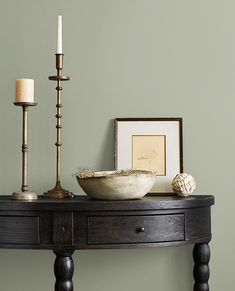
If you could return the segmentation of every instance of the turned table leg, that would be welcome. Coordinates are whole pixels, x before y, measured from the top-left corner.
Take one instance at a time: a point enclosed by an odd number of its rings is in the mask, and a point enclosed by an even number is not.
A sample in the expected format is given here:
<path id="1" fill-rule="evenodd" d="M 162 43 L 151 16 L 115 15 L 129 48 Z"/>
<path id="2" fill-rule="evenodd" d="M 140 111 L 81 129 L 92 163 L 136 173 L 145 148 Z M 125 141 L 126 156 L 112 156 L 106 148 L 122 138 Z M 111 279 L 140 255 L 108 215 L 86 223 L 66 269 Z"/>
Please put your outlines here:
<path id="1" fill-rule="evenodd" d="M 65 251 L 61 250 L 57 251 L 58 250 L 54 250 L 56 257 L 54 265 L 54 272 L 56 279 L 54 291 L 73 291 L 73 284 L 72 280 L 74 269 L 73 259 L 72 258 L 73 250 L 69 251 Z"/>
<path id="2" fill-rule="evenodd" d="M 210 253 L 210 249 L 208 243 L 200 243 L 195 245 L 193 250 L 193 254 L 194 262 L 195 263 L 193 273 L 195 282 L 194 285 L 194 291 L 209 291 L 208 279 L 210 274 L 209 267 Z"/>

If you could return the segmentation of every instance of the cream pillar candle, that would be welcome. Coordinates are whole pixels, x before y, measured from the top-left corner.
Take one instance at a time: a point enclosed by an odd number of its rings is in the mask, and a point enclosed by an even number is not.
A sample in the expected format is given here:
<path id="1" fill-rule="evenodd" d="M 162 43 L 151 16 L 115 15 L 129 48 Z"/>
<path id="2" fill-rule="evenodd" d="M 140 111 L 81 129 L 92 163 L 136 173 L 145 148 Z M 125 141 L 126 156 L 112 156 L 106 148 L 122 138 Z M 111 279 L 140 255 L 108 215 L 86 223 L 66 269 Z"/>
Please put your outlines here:
<path id="1" fill-rule="evenodd" d="M 16 96 L 15 101 L 18 102 L 34 102 L 34 80 L 32 79 L 16 79 Z"/>
<path id="2" fill-rule="evenodd" d="M 57 35 L 57 52 L 55 53 L 59 54 L 62 54 L 62 16 L 60 15 L 58 15 L 58 20 Z"/>

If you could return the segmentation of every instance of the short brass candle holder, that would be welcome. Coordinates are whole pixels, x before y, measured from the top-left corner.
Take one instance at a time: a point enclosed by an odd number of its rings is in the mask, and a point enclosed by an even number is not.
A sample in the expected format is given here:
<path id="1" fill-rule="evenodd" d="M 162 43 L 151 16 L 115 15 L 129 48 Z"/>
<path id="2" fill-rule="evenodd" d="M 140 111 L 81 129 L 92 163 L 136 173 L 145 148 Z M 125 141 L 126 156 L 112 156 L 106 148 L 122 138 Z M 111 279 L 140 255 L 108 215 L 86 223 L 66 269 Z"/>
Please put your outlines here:
<path id="1" fill-rule="evenodd" d="M 30 102 L 15 102 L 14 105 L 19 106 L 21 106 L 23 111 L 23 124 L 22 145 L 22 181 L 21 192 L 14 192 L 11 196 L 12 199 L 21 200 L 29 200 L 29 201 L 37 199 L 37 194 L 28 191 L 27 178 L 27 174 L 28 154 L 28 108 L 31 106 L 36 106 L 37 104 L 38 103 Z"/>
<path id="2" fill-rule="evenodd" d="M 62 130 L 61 120 L 62 116 L 61 111 L 62 105 L 61 101 L 62 81 L 68 81 L 70 78 L 66 76 L 62 76 L 63 60 L 63 54 L 56 54 L 56 63 L 57 75 L 55 76 L 49 76 L 49 80 L 56 81 L 57 83 L 57 88 L 56 86 L 57 94 L 56 114 L 55 116 L 57 120 L 56 128 L 57 132 L 57 140 L 55 144 L 56 148 L 56 184 L 54 188 L 43 194 L 48 198 L 55 199 L 60 199 L 69 198 L 73 197 L 73 195 L 70 191 L 66 190 L 61 187 L 61 145 L 62 147 L 61 138 L 61 128 Z"/>

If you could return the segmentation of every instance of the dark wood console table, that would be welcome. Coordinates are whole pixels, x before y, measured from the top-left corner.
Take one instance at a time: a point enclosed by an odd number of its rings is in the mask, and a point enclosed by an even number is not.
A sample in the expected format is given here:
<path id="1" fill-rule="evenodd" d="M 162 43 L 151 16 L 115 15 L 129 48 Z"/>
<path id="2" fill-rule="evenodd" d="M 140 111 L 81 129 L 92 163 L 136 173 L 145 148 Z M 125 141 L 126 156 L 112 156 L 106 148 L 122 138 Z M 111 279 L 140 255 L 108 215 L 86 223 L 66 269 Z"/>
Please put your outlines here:
<path id="1" fill-rule="evenodd" d="M 194 291 L 208 291 L 209 267 L 210 252 L 208 244 L 211 238 L 211 221 L 210 208 L 214 203 L 214 196 L 196 196 L 182 198 L 175 196 L 147 196 L 140 200 L 120 201 L 102 201 L 92 200 L 83 195 L 67 200 L 49 200 L 43 197 L 34 202 L 11 201 L 10 196 L 0 196 L 0 248 L 31 249 L 52 249 L 56 256 L 54 267 L 54 271 L 56 279 L 55 291 L 73 291 L 72 275 L 74 270 L 72 256 L 74 250 L 79 249 L 132 248 L 147 247 L 170 246 L 188 244 L 195 244 L 193 251 L 194 264 Z"/>

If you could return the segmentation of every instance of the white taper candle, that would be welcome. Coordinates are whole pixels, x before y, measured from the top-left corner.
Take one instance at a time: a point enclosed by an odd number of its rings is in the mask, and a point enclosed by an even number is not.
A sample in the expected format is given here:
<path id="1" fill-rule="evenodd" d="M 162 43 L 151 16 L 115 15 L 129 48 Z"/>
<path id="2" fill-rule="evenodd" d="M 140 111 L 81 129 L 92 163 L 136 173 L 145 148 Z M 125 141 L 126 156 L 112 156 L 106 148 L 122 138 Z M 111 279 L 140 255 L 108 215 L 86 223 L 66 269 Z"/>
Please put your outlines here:
<path id="1" fill-rule="evenodd" d="M 62 16 L 60 15 L 58 15 L 58 20 L 57 35 L 57 52 L 55 53 L 59 54 L 62 54 Z"/>

